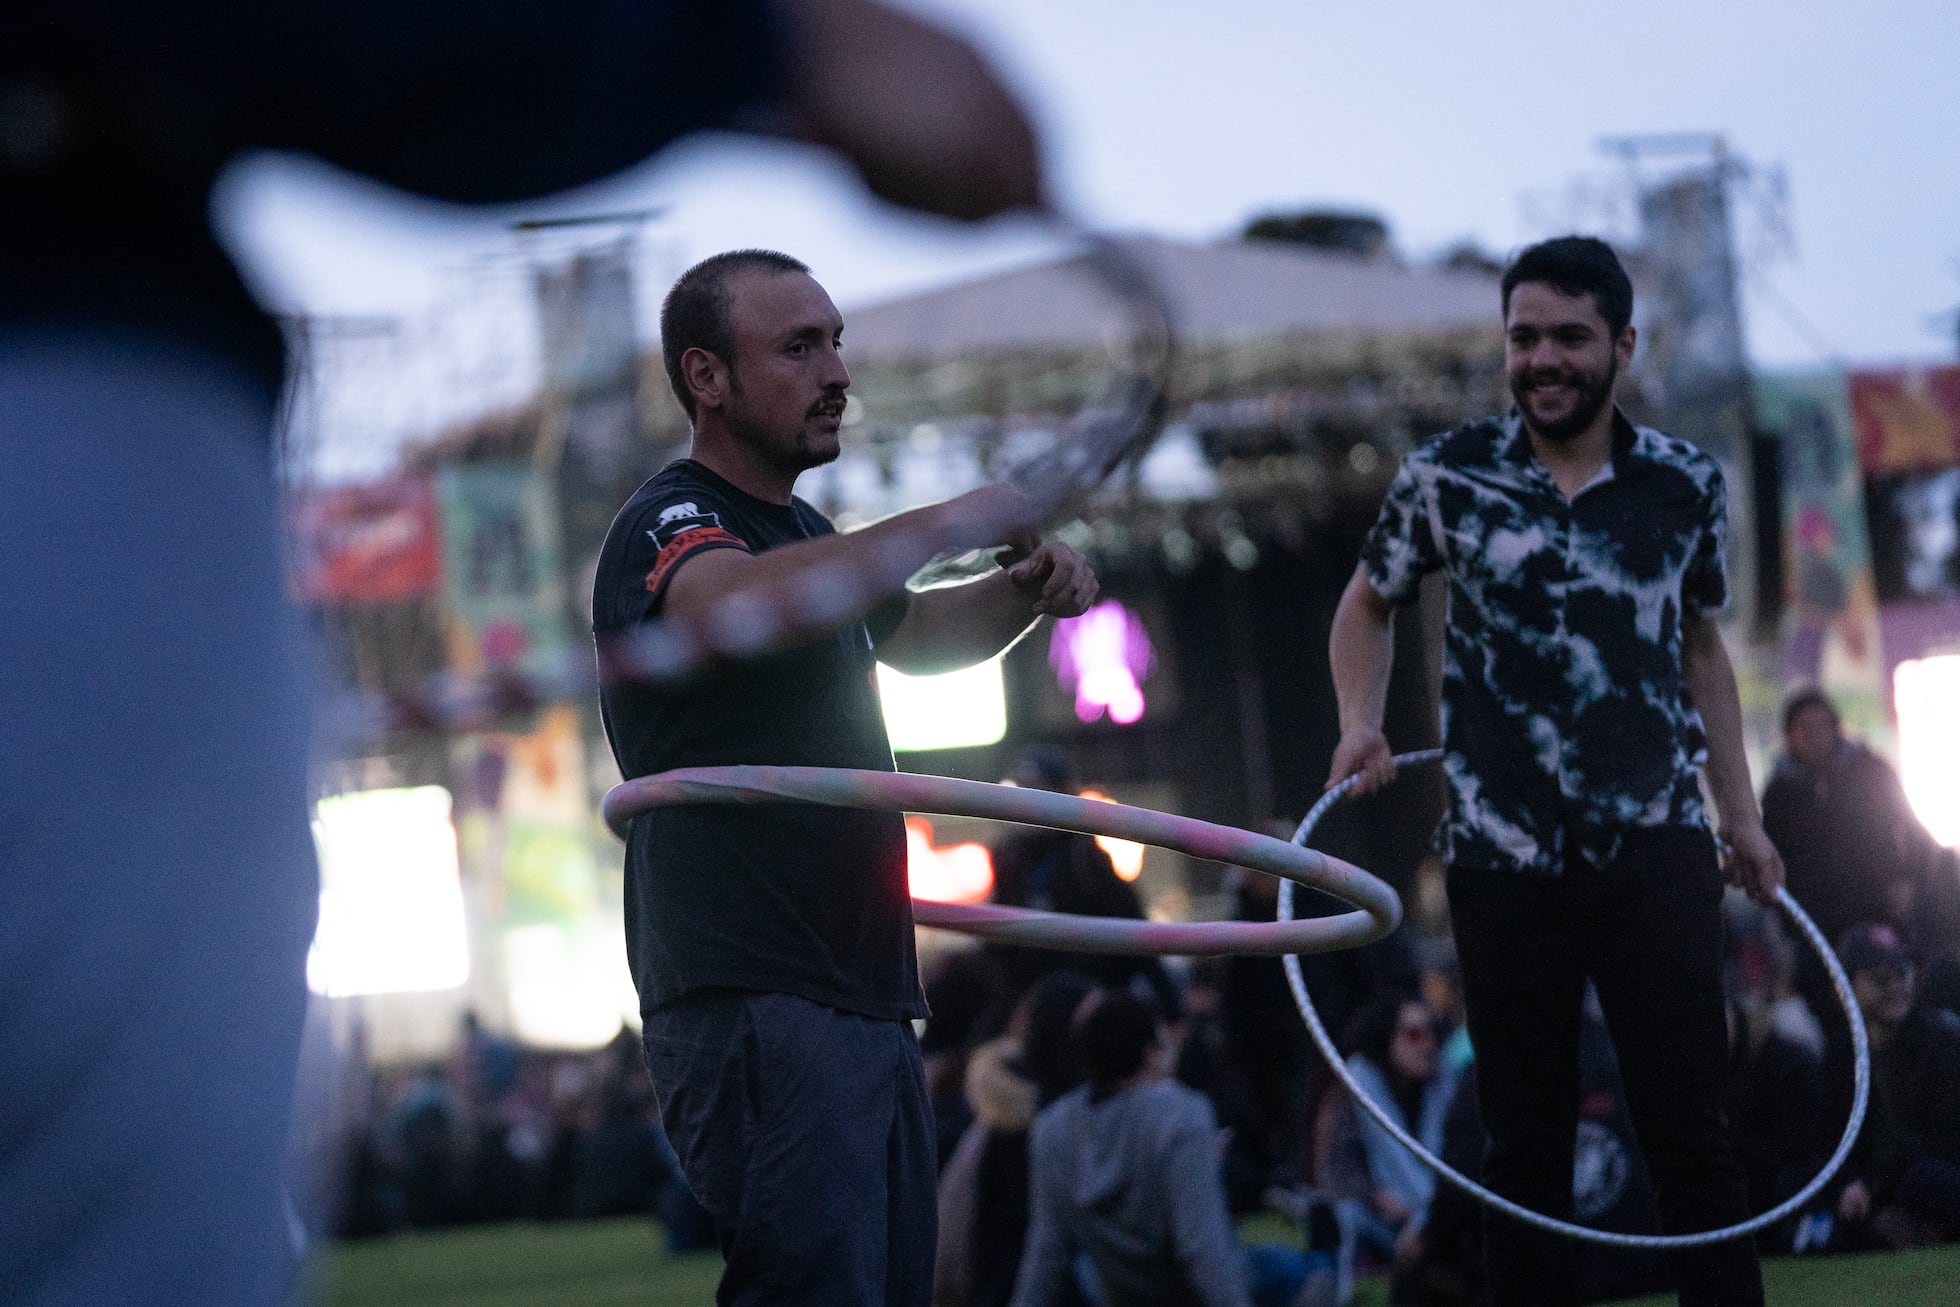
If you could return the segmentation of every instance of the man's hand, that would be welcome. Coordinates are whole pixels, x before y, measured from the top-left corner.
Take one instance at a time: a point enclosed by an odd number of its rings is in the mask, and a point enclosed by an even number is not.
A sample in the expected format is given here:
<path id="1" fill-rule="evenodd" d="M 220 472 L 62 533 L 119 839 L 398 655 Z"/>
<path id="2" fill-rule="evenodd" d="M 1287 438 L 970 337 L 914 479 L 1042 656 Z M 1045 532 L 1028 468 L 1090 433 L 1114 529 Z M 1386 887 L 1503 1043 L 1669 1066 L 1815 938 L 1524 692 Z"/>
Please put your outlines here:
<path id="1" fill-rule="evenodd" d="M 866 0 L 795 0 L 780 7 L 791 35 L 787 57 L 792 81 L 788 105 L 792 131 L 841 152 L 859 171 L 872 191 L 891 202 L 955 218 L 976 220 L 1010 210 L 1040 208 L 1044 200 L 1037 140 L 1025 113 L 976 51 L 965 41 L 909 15 Z"/>
<path id="2" fill-rule="evenodd" d="M 1026 552 L 1014 547 L 1002 551 L 999 559 L 1017 593 L 1029 598 L 1033 613 L 1059 618 L 1076 617 L 1086 612 L 1097 596 L 1099 584 L 1086 559 L 1071 547 L 1058 541 L 1051 541 Z"/>
<path id="3" fill-rule="evenodd" d="M 1390 1190 L 1384 1187 L 1378 1187 L 1371 1196 L 1372 1205 L 1377 1215 L 1386 1221 L 1398 1224 L 1407 1220 L 1411 1214 L 1410 1209 Z"/>
<path id="4" fill-rule="evenodd" d="M 1785 883 L 1785 871 L 1780 855 L 1759 822 L 1753 824 L 1725 825 L 1722 835 L 1727 846 L 1724 867 L 1728 880 L 1745 891 L 1751 899 L 1767 907 L 1775 903 L 1777 890 Z"/>
<path id="5" fill-rule="evenodd" d="M 1384 734 L 1377 728 L 1362 728 L 1344 732 L 1337 746 L 1323 792 L 1332 789 L 1350 776 L 1358 774 L 1360 778 L 1351 793 L 1355 795 L 1367 794 L 1381 788 L 1394 779 L 1397 769 Z"/>
<path id="6" fill-rule="evenodd" d="M 1836 1213 L 1841 1220 L 1854 1223 L 1863 1220 L 1869 1215 L 1871 1208 L 1871 1193 L 1861 1181 L 1853 1181 L 1841 1191 L 1836 1207 Z"/>

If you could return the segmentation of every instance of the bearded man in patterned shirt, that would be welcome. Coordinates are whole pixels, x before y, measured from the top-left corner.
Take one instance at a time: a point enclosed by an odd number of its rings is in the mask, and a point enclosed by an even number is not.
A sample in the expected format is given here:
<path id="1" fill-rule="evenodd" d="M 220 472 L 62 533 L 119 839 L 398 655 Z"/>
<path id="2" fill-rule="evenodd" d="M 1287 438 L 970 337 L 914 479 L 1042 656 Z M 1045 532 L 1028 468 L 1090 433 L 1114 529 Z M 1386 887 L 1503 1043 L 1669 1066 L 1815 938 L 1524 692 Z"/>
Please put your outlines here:
<path id="1" fill-rule="evenodd" d="M 1748 1204 L 1721 1109 L 1726 1046 L 1721 975 L 1723 869 L 1702 803 L 1703 773 L 1723 830 L 1729 879 L 1766 903 L 1784 880 L 1781 861 L 1765 834 L 1746 765 L 1734 673 L 1715 620 L 1726 603 L 1724 486 L 1718 464 L 1686 442 L 1631 423 L 1612 401 L 1635 344 L 1630 280 L 1609 245 L 1572 236 L 1527 248 L 1502 276 L 1507 378 L 1518 407 L 1432 438 L 1404 458 L 1337 612 L 1330 649 L 1342 730 L 1328 785 L 1358 774 L 1362 792 L 1387 783 L 1395 770 L 1381 727 L 1392 653 L 1392 615 L 1431 570 L 1450 578 L 1443 713 L 1448 808 L 1440 833 L 1488 1148 L 1483 1177 L 1492 1190 L 1547 1216 L 1571 1218 L 1581 1007 L 1591 982 L 1616 1044 L 1628 1099 L 1668 1233 L 1700 1232 L 1744 1219 Z M 1486 1223 L 1486 1262 L 1493 1303 L 1547 1307 L 1574 1302 L 1572 1243 L 1495 1214 Z M 1733 1240 L 1675 1257 L 1682 1304 L 1761 1304 L 1763 1290 L 1752 1244 Z"/>

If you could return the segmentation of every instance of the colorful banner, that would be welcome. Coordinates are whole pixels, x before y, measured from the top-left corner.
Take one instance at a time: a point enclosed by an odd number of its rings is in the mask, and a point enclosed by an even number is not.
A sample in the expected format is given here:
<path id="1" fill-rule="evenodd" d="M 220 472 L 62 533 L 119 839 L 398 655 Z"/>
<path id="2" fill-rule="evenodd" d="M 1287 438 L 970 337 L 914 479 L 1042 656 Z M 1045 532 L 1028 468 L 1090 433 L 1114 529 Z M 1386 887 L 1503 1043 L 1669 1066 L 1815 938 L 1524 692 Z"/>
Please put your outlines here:
<path id="1" fill-rule="evenodd" d="M 438 480 L 445 562 L 445 595 L 452 622 L 452 661 L 456 670 L 467 675 L 494 669 L 542 672 L 569 652 L 570 631 L 553 499 L 549 483 L 527 462 L 457 464 L 442 469 Z"/>
<path id="2" fill-rule="evenodd" d="M 597 822 L 590 803 L 578 711 L 562 703 L 544 712 L 530 734 L 484 734 L 459 738 L 453 760 L 462 787 L 464 816 L 459 825 L 464 862 L 474 894 L 479 951 L 493 966 L 498 999 L 514 1033 L 527 1042 L 554 1047 L 592 1047 L 612 1037 L 635 1002 L 623 960 L 619 889 L 603 868 L 618 863 L 619 851 Z"/>
<path id="3" fill-rule="evenodd" d="M 1941 368 L 1856 372 L 1849 376 L 1849 390 L 1860 464 L 1870 476 L 1960 466 L 1960 367 L 1950 366 Z"/>
<path id="4" fill-rule="evenodd" d="M 1778 435 L 1781 458 L 1784 597 L 1783 672 L 1788 682 L 1815 684 L 1830 692 L 1853 721 L 1868 725 L 1882 713 L 1884 676 L 1864 486 L 1856 454 L 1844 375 L 1834 372 L 1758 377 L 1754 392 L 1760 426 Z"/>
<path id="5" fill-rule="evenodd" d="M 441 580 L 441 532 L 434 485 L 425 478 L 399 477 L 373 483 L 312 490 L 300 493 L 293 504 L 294 586 L 299 597 L 308 602 L 402 600 L 431 593 Z"/>

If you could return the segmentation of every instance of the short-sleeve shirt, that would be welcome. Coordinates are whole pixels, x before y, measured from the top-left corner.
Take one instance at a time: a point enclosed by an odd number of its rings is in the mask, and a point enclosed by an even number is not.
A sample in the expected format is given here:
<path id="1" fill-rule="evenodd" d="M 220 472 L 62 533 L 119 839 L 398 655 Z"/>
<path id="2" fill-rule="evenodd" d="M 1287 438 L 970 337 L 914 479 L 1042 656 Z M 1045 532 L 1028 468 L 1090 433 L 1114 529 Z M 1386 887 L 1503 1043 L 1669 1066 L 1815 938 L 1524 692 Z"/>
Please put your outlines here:
<path id="1" fill-rule="evenodd" d="M 1698 777 L 1707 755 L 1703 724 L 1688 695 L 1682 660 L 1683 619 L 1714 615 L 1726 605 L 1724 489 L 1719 466 L 1692 445 L 1615 415 L 1612 457 L 1569 503 L 1533 451 L 1516 411 L 1470 423 L 1429 440 L 1405 456 L 1362 552 L 1364 572 L 1379 595 L 1398 604 L 1412 598 L 1422 575 L 1440 569 L 1447 575 L 1449 603 L 1442 702 L 1448 805 L 1437 844 L 1453 865 L 1502 867 L 1544 876 L 1561 875 L 1571 857 L 1596 866 L 1611 862 L 1629 828 L 1664 825 L 1707 826 Z"/>
<path id="2" fill-rule="evenodd" d="M 876 1018 L 909 1019 L 926 1015 L 918 976 L 901 816 L 792 803 L 664 806 L 634 819 L 627 839 L 625 913 L 628 957 L 644 1013 L 702 987 L 782 992 Z M 602 715 L 620 772 L 629 779 L 684 766 L 749 764 L 894 770 L 875 685 L 872 631 L 886 632 L 904 617 L 903 596 L 871 616 L 802 647 L 737 663 L 674 685 L 609 684 L 601 690 Z M 831 533 L 831 523 L 805 501 L 776 504 L 749 495 L 697 462 L 680 459 L 643 484 L 616 517 L 600 556 L 594 591 L 594 633 L 600 641 L 657 616 L 676 569 L 703 552 L 728 548 L 753 553 Z"/>

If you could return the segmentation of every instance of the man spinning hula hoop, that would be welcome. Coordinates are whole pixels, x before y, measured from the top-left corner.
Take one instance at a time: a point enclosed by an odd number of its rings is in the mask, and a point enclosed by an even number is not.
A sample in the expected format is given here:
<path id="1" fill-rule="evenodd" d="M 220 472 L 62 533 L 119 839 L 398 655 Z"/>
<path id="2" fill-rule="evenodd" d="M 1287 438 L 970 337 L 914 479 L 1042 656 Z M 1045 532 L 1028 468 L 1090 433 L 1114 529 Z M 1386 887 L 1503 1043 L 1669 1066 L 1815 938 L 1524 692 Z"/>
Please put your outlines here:
<path id="1" fill-rule="evenodd" d="M 774 802 L 768 805 L 659 807 L 632 822 L 626 856 L 626 926 L 630 962 L 642 1007 L 646 1052 L 664 1118 L 689 1184 L 713 1218 L 727 1263 L 719 1303 L 929 1304 L 935 1246 L 936 1144 L 911 1020 L 927 1014 L 917 974 L 902 821 L 897 814 Z M 725 665 L 683 684 L 606 682 L 601 699 L 612 749 L 627 779 L 690 766 L 765 764 L 893 771 L 893 762 L 872 680 L 874 657 L 915 674 L 961 667 L 999 653 L 1043 615 L 1078 616 L 1095 599 L 1096 581 L 1081 556 L 1064 544 L 989 536 L 971 523 L 1015 519 L 1019 492 L 998 484 L 843 535 L 791 491 L 801 472 L 836 459 L 848 376 L 841 354 L 843 319 L 803 264 L 780 253 L 750 250 L 712 257 L 681 276 L 664 304 L 660 331 L 671 383 L 692 424 L 691 455 L 656 474 L 620 511 L 601 554 L 595 586 L 594 633 L 602 643 L 656 617 L 712 643 L 743 595 L 790 588 L 807 623 L 783 652 Z M 941 549 L 1004 546 L 1006 568 L 966 584 L 911 594 L 851 582 L 901 552 L 900 576 Z"/>
<path id="2" fill-rule="evenodd" d="M 1783 882 L 1783 866 L 1764 833 L 1745 762 L 1734 673 L 1714 618 L 1726 603 L 1724 482 L 1715 462 L 1685 442 L 1631 423 L 1613 402 L 1617 376 L 1633 354 L 1632 285 L 1612 249 L 1597 239 L 1570 236 L 1527 248 L 1502 276 L 1507 378 L 1518 408 L 1435 437 L 1404 458 L 1335 617 L 1330 653 L 1342 727 L 1328 786 L 1359 773 L 1361 792 L 1387 783 L 1394 769 L 1381 726 L 1392 655 L 1392 617 L 1426 572 L 1443 569 L 1450 580 L 1443 705 L 1448 811 L 1439 831 L 1488 1145 L 1483 1181 L 1495 1192 L 1547 1216 L 1571 1216 L 1581 1006 L 1587 981 L 1594 984 L 1620 1060 L 1628 1101 L 1669 1234 L 1723 1227 L 1746 1217 L 1746 1195 L 1720 1106 L 1727 1055 L 1721 977 L 1721 869 L 1698 786 L 1703 766 L 1729 849 L 1727 877 L 1766 903 Z M 1490 1301 L 1510 1307 L 1553 1307 L 1575 1301 L 1571 1244 L 1495 1214 L 1485 1221 Z M 1764 1298 L 1753 1245 L 1740 1239 L 1676 1254 L 1682 1304 L 1760 1304 Z"/>

